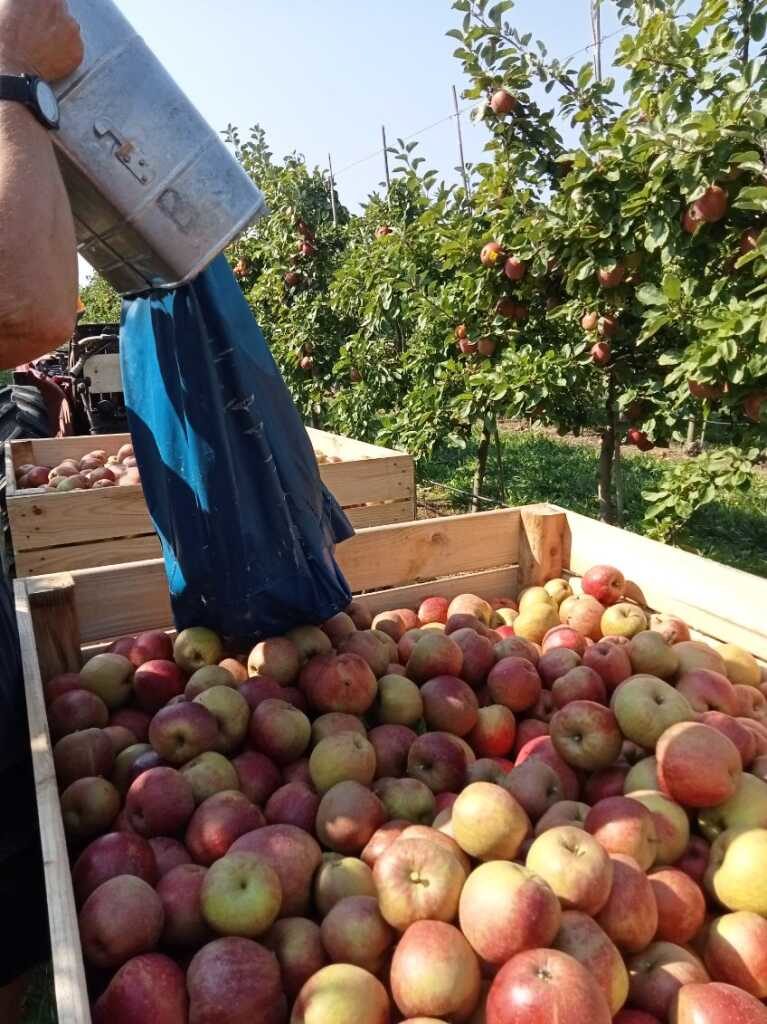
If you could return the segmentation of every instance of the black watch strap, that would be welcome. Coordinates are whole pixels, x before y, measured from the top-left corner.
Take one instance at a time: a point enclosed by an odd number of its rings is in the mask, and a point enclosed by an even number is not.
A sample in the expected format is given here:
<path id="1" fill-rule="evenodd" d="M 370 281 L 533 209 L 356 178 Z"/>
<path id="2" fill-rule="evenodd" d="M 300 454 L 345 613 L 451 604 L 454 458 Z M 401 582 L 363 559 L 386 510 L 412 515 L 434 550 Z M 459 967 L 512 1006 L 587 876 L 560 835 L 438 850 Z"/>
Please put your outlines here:
<path id="1" fill-rule="evenodd" d="M 32 92 L 30 80 L 27 76 L 0 75 L 0 100 L 7 100 L 20 102 L 27 105 L 34 106 L 34 98 Z"/>

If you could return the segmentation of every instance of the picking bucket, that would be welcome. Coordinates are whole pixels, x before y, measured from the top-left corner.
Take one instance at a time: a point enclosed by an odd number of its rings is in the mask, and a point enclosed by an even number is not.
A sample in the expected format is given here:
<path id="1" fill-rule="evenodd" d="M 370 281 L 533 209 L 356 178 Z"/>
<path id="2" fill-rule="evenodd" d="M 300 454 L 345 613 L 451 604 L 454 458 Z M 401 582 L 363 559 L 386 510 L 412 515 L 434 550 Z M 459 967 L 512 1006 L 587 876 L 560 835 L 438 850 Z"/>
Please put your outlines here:
<path id="1" fill-rule="evenodd" d="M 179 286 L 196 277 L 247 226 L 266 212 L 263 196 L 213 129 L 207 123 L 111 0 L 69 0 L 69 8 L 81 27 L 85 48 L 84 62 L 72 76 L 54 85 L 61 107 L 61 128 L 53 136 L 73 211 L 80 254 L 123 295 Z"/>

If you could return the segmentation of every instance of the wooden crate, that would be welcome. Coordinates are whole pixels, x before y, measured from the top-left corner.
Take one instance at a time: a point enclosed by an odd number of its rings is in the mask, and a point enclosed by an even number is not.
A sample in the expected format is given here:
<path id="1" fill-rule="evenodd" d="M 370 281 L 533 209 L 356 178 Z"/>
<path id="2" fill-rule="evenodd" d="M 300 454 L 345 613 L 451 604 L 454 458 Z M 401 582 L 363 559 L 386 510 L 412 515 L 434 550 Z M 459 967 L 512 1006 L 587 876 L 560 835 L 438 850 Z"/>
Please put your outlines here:
<path id="1" fill-rule="evenodd" d="M 114 453 L 131 438 L 126 434 L 15 441 L 6 444 L 6 502 L 18 577 L 141 561 L 160 557 L 160 544 L 150 520 L 140 485 L 64 494 L 19 490 L 16 485 L 16 468 L 24 464 L 54 465 L 66 458 L 78 458 L 97 447 Z M 413 458 L 406 454 L 310 428 L 308 432 L 316 453 L 342 461 L 319 465 L 321 477 L 356 528 L 408 521 L 415 519 L 415 479 Z"/>
<path id="2" fill-rule="evenodd" d="M 467 591 L 483 596 L 516 595 L 522 587 L 570 573 L 579 574 L 595 563 L 611 563 L 621 568 L 634 585 L 633 593 L 651 609 L 681 615 L 701 637 L 740 644 L 767 661 L 767 581 L 617 529 L 551 505 L 535 506 L 365 529 L 338 548 L 338 559 L 355 593 L 364 593 L 373 610 L 418 605 L 424 596 L 434 594 L 450 597 Z M 17 581 L 15 592 L 44 857 L 59 1024 L 89 1024 L 90 1018 L 71 882 L 42 689 L 43 680 L 59 672 L 79 669 L 82 658 L 116 636 L 173 625 L 162 563 L 156 560 Z"/>

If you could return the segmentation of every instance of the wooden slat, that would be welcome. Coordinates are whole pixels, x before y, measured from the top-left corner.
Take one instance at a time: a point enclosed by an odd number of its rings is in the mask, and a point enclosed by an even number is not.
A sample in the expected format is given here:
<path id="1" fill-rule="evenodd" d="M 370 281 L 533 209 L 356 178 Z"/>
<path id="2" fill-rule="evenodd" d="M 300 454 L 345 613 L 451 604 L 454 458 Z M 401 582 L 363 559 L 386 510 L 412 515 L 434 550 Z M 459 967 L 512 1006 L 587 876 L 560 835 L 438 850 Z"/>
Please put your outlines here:
<path id="1" fill-rule="evenodd" d="M 16 581 L 15 586 L 16 614 L 21 643 L 25 691 L 43 857 L 56 997 L 59 1024 L 90 1024 L 91 1018 L 68 856 L 60 807 L 39 666 L 35 649 L 33 622 L 24 581 Z"/>
<path id="2" fill-rule="evenodd" d="M 72 573 L 76 583 L 75 600 L 81 631 L 82 642 L 87 643 L 107 638 L 135 634 L 144 630 L 170 628 L 173 620 L 163 560 L 152 560 L 108 567 L 82 570 Z"/>
<path id="3" fill-rule="evenodd" d="M 509 567 L 436 580 L 426 583 L 392 589 L 368 592 L 363 595 L 365 603 L 370 607 L 372 613 L 395 608 L 416 608 L 427 596 L 438 596 L 452 598 L 460 594 L 469 593 L 488 599 L 495 597 L 516 594 L 518 586 L 518 567 Z"/>
<path id="4" fill-rule="evenodd" d="M 316 451 L 332 456 L 337 456 L 349 461 L 368 458 L 379 458 L 385 455 L 392 456 L 402 456 L 405 452 L 389 449 L 362 441 L 309 427 L 305 428 Z"/>
<path id="5" fill-rule="evenodd" d="M 137 537 L 108 540 L 93 544 L 71 545 L 28 551 L 17 551 L 16 556 L 16 575 L 21 576 L 31 576 L 96 567 L 117 565 L 129 562 L 150 560 L 161 556 L 161 545 L 156 534 Z"/>
<path id="6" fill-rule="evenodd" d="M 520 571 L 520 587 L 537 586 L 561 575 L 564 565 L 564 540 L 566 524 L 564 513 L 550 505 L 542 504 L 526 506 L 521 509 L 522 525 L 520 537 L 519 563 Z"/>
<path id="7" fill-rule="evenodd" d="M 8 502 L 8 513 L 14 547 L 17 552 L 146 534 L 153 531 L 144 499 L 142 487 L 137 485 L 95 490 L 59 493 L 49 492 L 17 496 Z"/>
<path id="8" fill-rule="evenodd" d="M 79 458 L 95 450 L 105 450 L 109 454 L 116 454 L 122 445 L 131 443 L 131 436 L 126 433 L 108 435 L 81 435 L 70 437 L 37 439 L 21 442 L 12 442 L 14 448 L 22 444 L 29 444 L 36 464 L 54 466 L 66 458 Z M 15 456 L 16 465 L 20 464 L 17 456 Z M 21 462 L 27 461 L 24 457 Z"/>
<path id="9" fill-rule="evenodd" d="M 409 456 L 395 456 L 352 462 L 320 465 L 320 477 L 342 506 L 354 505 L 362 501 L 370 502 L 411 498 L 414 494 L 414 470 L 413 463 Z"/>
<path id="10" fill-rule="evenodd" d="M 740 571 L 565 510 L 568 527 L 567 558 L 570 569 L 579 575 L 595 564 L 605 563 L 614 565 L 642 591 L 645 603 L 656 611 L 678 615 L 694 629 L 723 641 L 739 644 L 758 657 L 767 659 L 767 580 Z"/>
<path id="11" fill-rule="evenodd" d="M 4 449 L 4 461 L 6 485 L 5 490 L 6 498 L 10 497 L 16 494 L 16 470 L 13 457 L 13 450 L 11 442 L 6 442 Z M 24 464 L 24 461 L 19 461 L 18 465 Z"/>
<path id="12" fill-rule="evenodd" d="M 354 592 L 407 585 L 432 579 L 516 564 L 519 550 L 520 512 L 514 508 L 477 514 L 378 527 L 363 531 L 339 546 L 337 553 L 338 562 Z"/>
<path id="13" fill-rule="evenodd" d="M 346 507 L 344 511 L 352 524 L 355 528 L 362 528 L 413 521 L 415 517 L 415 497 L 403 500 L 360 506 Z"/>

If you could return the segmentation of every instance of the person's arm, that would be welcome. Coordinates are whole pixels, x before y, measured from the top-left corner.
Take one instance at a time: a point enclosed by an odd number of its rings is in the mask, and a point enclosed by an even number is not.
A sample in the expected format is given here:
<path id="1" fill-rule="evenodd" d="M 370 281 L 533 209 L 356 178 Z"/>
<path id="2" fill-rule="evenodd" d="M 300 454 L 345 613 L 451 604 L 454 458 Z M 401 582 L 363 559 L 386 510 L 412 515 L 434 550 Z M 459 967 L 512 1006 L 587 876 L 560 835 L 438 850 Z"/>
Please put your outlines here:
<path id="1" fill-rule="evenodd" d="M 9 368 L 47 353 L 67 340 L 74 327 L 77 297 L 77 267 L 75 237 L 71 212 L 53 149 L 51 133 L 38 122 L 33 113 L 17 103 L 0 100 L 0 368 Z M 0 0 L 0 74 L 37 74 L 49 81 L 60 79 L 75 69 L 82 59 L 82 45 L 78 28 L 69 14 L 64 0 Z"/>

